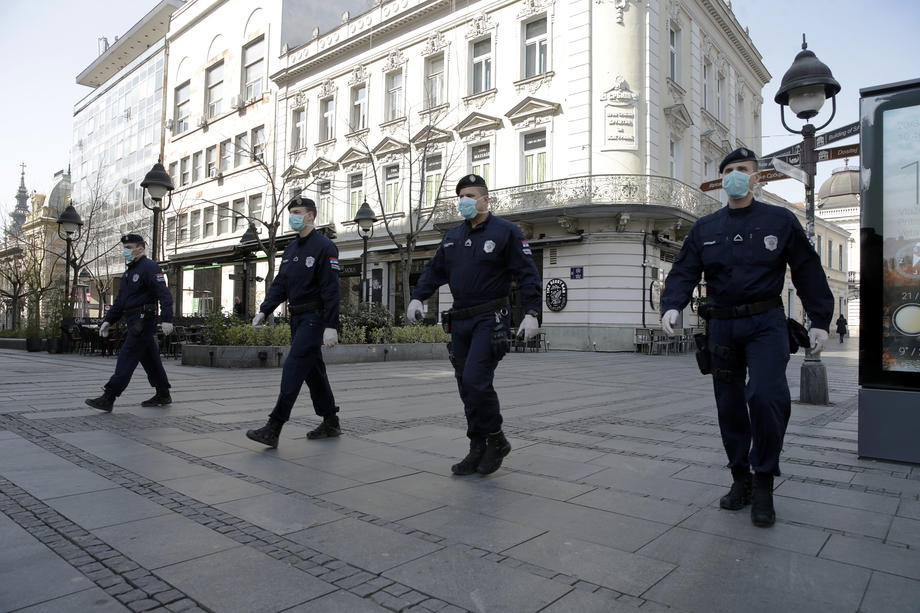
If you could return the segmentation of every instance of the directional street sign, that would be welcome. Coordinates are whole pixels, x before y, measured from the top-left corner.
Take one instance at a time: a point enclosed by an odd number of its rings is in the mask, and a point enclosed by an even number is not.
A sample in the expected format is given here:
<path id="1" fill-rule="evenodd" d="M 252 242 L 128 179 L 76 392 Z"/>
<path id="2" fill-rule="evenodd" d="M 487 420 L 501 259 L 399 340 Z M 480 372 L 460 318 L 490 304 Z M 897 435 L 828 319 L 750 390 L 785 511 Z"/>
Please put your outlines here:
<path id="1" fill-rule="evenodd" d="M 828 144 L 859 134 L 859 122 L 855 122 L 835 130 L 816 136 L 816 147 L 822 147 Z M 798 156 L 801 152 L 802 146 L 801 143 L 784 148 L 763 156 L 760 161 L 760 169 L 771 168 L 773 158 L 780 157 L 789 164 L 796 165 L 800 165 L 801 159 L 791 159 L 792 156 Z M 817 161 L 823 161 L 819 157 Z M 844 155 L 842 157 L 848 157 Z"/>
<path id="2" fill-rule="evenodd" d="M 767 170 L 762 172 L 761 170 L 759 180 L 761 182 L 766 182 L 783 179 L 787 179 L 788 177 L 782 173 L 775 170 Z M 722 180 L 719 179 L 706 182 L 700 185 L 700 191 L 713 191 L 722 187 Z"/>
<path id="3" fill-rule="evenodd" d="M 801 169 L 791 165 L 783 161 L 778 157 L 773 159 L 772 163 L 775 169 L 784 175 L 797 180 L 807 185 L 808 181 L 807 173 Z"/>
<path id="4" fill-rule="evenodd" d="M 816 136 L 816 147 L 822 147 L 828 144 L 859 134 L 860 128 L 859 122 L 857 121 L 837 129 L 831 131 L 821 135 Z"/>
<path id="5" fill-rule="evenodd" d="M 816 151 L 818 162 L 836 159 L 846 158 L 859 156 L 860 150 L 860 143 L 855 144 L 829 148 Z"/>

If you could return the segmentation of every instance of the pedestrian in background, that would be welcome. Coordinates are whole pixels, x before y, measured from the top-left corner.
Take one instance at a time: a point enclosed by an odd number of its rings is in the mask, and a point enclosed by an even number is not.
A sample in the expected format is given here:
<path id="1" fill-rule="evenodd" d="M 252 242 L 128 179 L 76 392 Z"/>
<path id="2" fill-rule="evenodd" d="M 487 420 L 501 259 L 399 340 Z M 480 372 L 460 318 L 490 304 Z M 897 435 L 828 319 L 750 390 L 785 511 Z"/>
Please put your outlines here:
<path id="1" fill-rule="evenodd" d="M 839 336 L 840 343 L 844 343 L 844 337 L 847 333 L 847 327 L 848 323 L 846 319 L 842 313 L 841 313 L 836 321 L 836 331 Z"/>

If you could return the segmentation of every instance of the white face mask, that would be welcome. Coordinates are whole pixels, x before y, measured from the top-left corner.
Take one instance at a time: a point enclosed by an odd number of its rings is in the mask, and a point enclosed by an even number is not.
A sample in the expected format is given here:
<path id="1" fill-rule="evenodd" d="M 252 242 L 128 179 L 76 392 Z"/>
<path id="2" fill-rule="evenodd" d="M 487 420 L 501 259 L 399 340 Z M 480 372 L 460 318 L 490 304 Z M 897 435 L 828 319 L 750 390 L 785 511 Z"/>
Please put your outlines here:
<path id="1" fill-rule="evenodd" d="M 123 248 L 123 251 L 126 264 L 129 264 L 134 261 L 134 250 L 127 248 Z"/>

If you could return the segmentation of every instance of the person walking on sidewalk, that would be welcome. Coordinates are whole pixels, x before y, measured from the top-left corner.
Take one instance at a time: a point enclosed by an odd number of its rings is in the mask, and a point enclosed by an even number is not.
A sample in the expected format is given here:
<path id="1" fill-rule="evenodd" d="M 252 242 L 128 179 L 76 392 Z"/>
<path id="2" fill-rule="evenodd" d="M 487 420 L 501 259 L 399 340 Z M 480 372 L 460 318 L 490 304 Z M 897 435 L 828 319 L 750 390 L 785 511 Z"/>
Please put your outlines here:
<path id="1" fill-rule="evenodd" d="M 841 313 L 836 321 L 836 331 L 839 336 L 840 343 L 844 343 L 844 338 L 847 333 L 847 327 L 848 323 L 846 319 L 842 313 Z"/>
<path id="2" fill-rule="evenodd" d="M 812 323 L 808 335 L 813 353 L 820 352 L 826 340 L 835 302 L 818 256 L 793 212 L 755 200 L 751 191 L 758 177 L 755 152 L 741 147 L 724 158 L 719 167 L 723 186 L 728 196 L 728 206 L 698 220 L 690 230 L 666 280 L 661 299 L 662 327 L 669 335 L 704 273 L 709 301 L 699 311 L 707 322 L 708 340 L 702 341 L 699 356 L 703 374 L 712 373 L 720 429 L 734 482 L 730 492 L 719 501 L 723 509 L 738 510 L 750 503 L 752 523 L 763 528 L 774 524 L 775 516 L 772 494 L 774 476 L 779 476 L 779 457 L 791 410 L 791 400 L 785 373 L 790 353 L 789 330 L 781 297 L 787 264 L 794 284 Z"/>
<path id="3" fill-rule="evenodd" d="M 453 308 L 444 314 L 444 324 L 452 336 L 448 347 L 467 421 L 467 435 L 470 440 L 469 454 L 450 469 L 455 475 L 490 474 L 498 469 L 512 448 L 503 433 L 499 401 L 493 386 L 494 370 L 508 349 L 508 331 L 510 324 L 509 294 L 512 278 L 516 279 L 526 313 L 517 333 L 528 340 L 537 334 L 539 326 L 537 319 L 541 308 L 540 281 L 529 244 L 517 226 L 488 212 L 489 198 L 486 182 L 481 176 L 470 174 L 460 179 L 456 188 L 460 212 L 465 220 L 447 232 L 433 258 L 429 261 L 413 291 L 407 310 L 407 321 L 413 322 L 422 315 L 422 301 L 431 296 L 442 284 L 448 283 L 454 299 Z"/>
<path id="4" fill-rule="evenodd" d="M 291 317 L 291 347 L 283 367 L 280 393 L 266 426 L 246 432 L 248 438 L 272 448 L 277 447 L 282 426 L 287 422 L 304 381 L 308 386 L 316 414 L 323 418 L 322 424 L 307 434 L 307 439 L 319 439 L 339 436 L 341 432 L 335 402 L 322 356 L 322 347 L 334 347 L 338 342 L 337 331 L 340 299 L 338 250 L 332 241 L 313 229 L 317 210 L 314 202 L 308 198 L 295 197 L 288 204 L 290 227 L 300 234 L 284 251 L 278 274 L 273 281 L 257 315 L 251 321 L 256 328 L 286 299 Z"/>
<path id="5" fill-rule="evenodd" d="M 160 305 L 161 327 L 165 336 L 173 333 L 173 299 L 159 265 L 145 255 L 145 242 L 140 235 L 131 233 L 120 237 L 127 269 L 123 275 L 119 287 L 119 292 L 99 331 L 101 337 L 107 337 L 112 324 L 125 317 L 127 326 L 127 335 L 118 355 L 115 372 L 104 387 L 102 396 L 84 401 L 88 406 L 107 412 L 112 411 L 115 399 L 126 389 L 139 362 L 147 373 L 148 381 L 157 390 L 154 396 L 142 402 L 142 406 L 163 406 L 171 404 L 170 385 L 160 357 L 156 334 L 156 321 L 157 301 Z"/>

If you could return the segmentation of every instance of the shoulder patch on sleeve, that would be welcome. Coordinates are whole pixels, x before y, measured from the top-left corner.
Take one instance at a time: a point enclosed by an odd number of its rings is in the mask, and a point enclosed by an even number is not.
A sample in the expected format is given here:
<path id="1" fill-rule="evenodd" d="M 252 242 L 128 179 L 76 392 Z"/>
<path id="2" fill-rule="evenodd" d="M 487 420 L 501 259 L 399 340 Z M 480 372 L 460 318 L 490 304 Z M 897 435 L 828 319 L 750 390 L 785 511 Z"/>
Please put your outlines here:
<path id="1" fill-rule="evenodd" d="M 532 251 L 528 242 L 526 239 L 522 239 L 521 242 L 522 248 L 522 252 L 527 255 L 532 255 Z"/>
<path id="2" fill-rule="evenodd" d="M 166 283 L 164 273 L 160 272 L 156 273 L 154 277 L 155 281 L 161 283 Z"/>
<path id="3" fill-rule="evenodd" d="M 338 258 L 336 257 L 330 257 L 329 260 L 331 270 L 340 271 L 340 267 Z"/>

